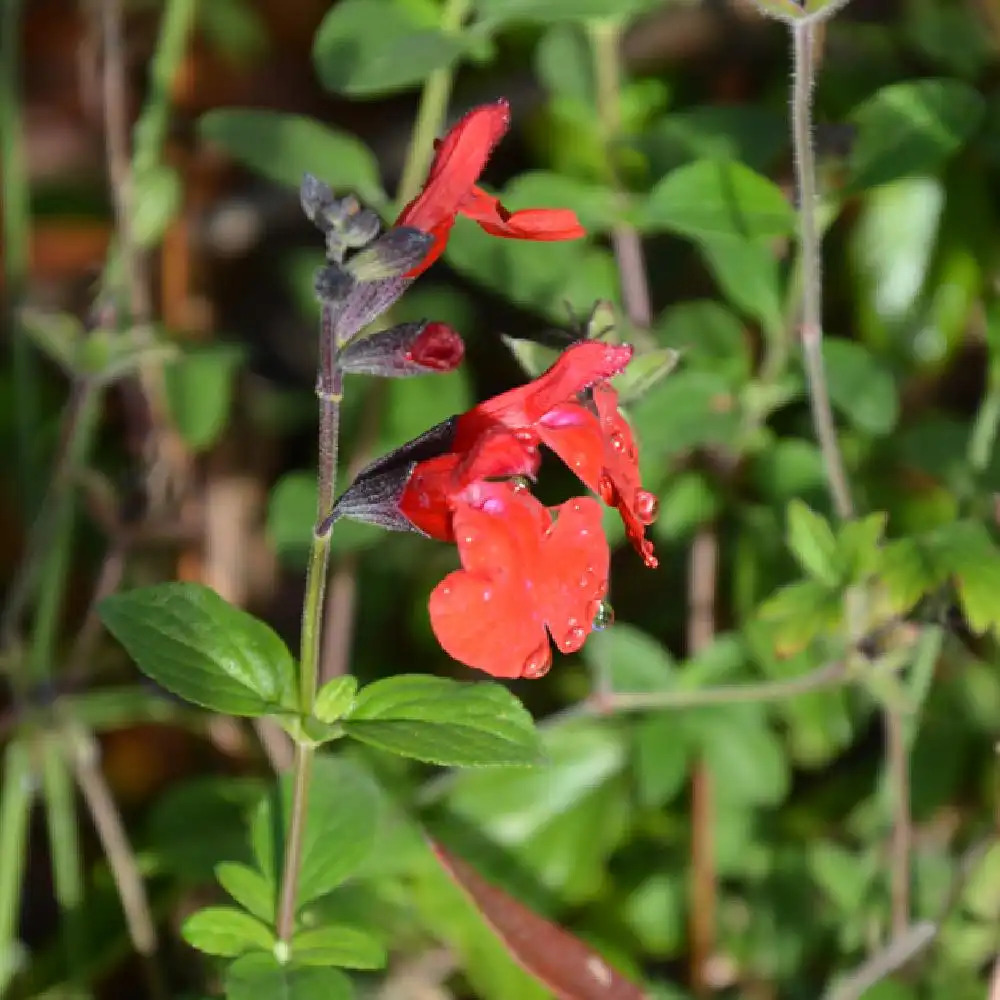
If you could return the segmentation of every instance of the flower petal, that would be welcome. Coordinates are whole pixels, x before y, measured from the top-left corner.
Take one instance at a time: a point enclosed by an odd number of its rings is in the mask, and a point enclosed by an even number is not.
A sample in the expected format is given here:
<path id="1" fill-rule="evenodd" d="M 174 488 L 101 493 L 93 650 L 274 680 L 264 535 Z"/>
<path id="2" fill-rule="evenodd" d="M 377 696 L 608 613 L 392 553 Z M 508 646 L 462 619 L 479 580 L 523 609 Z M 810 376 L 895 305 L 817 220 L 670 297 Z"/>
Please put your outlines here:
<path id="1" fill-rule="evenodd" d="M 629 345 L 613 345 L 595 341 L 583 341 L 572 345 L 562 352 L 551 367 L 535 380 L 484 402 L 459 418 L 456 427 L 455 447 L 460 450 L 469 447 L 476 437 L 493 424 L 500 423 L 516 432 L 536 434 L 534 425 L 548 412 L 561 404 L 574 400 L 579 393 L 624 370 L 633 354 Z"/>
<path id="2" fill-rule="evenodd" d="M 498 198 L 474 186 L 458 207 L 458 213 L 477 222 L 484 231 L 497 237 L 541 241 L 556 241 L 576 239 L 587 235 L 573 210 L 539 208 L 525 209 L 511 212 L 504 207 Z"/>
<path id="3" fill-rule="evenodd" d="M 494 147 L 508 129 L 510 120 L 508 101 L 502 99 L 494 103 L 474 108 L 455 124 L 439 143 L 427 180 L 421 192 L 403 208 L 394 225 L 416 228 L 435 236 L 434 243 L 427 256 L 410 276 L 423 272 L 443 251 L 448 233 L 461 203 L 469 194 L 481 174 Z"/>
<path id="4" fill-rule="evenodd" d="M 592 630 L 594 618 L 607 591 L 610 553 L 603 531 L 601 507 L 595 499 L 581 496 L 566 502 L 556 509 L 557 519 L 543 542 L 539 576 L 536 586 L 541 613 L 560 651 L 567 653 L 579 650 Z"/>
<path id="5" fill-rule="evenodd" d="M 536 605 L 533 580 L 539 571 L 543 533 L 550 517 L 540 503 L 529 495 L 518 494 L 505 484 L 490 484 L 483 488 L 489 494 L 482 508 L 459 502 L 454 514 L 453 525 L 463 569 L 449 574 L 431 593 L 429 608 L 432 629 L 446 652 L 460 662 L 499 677 L 518 677 L 526 673 L 539 675 L 547 669 L 551 656 L 541 615 Z"/>

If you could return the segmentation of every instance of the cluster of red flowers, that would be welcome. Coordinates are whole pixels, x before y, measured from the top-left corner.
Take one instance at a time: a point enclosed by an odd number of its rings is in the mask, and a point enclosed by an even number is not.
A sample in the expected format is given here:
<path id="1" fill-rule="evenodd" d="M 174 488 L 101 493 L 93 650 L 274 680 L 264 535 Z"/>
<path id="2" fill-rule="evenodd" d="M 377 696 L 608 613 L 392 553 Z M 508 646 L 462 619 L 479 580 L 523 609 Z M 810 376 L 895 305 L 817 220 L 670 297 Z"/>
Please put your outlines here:
<path id="1" fill-rule="evenodd" d="M 578 650 L 601 617 L 608 583 L 609 549 L 601 527 L 601 505 L 591 497 L 574 498 L 548 509 L 528 489 L 539 467 L 541 444 L 553 451 L 586 486 L 621 514 L 628 538 L 650 568 L 658 564 L 643 530 L 656 515 L 656 498 L 640 486 L 637 447 L 609 379 L 626 369 L 632 348 L 583 339 L 567 348 L 549 370 L 533 381 L 480 404 L 364 470 L 334 508 L 338 516 L 358 517 L 391 527 L 408 527 L 457 545 L 462 568 L 448 575 L 432 592 L 429 605 L 432 627 L 443 648 L 458 661 L 498 677 L 541 677 L 551 666 L 550 634 L 563 653 Z M 574 213 L 567 210 L 531 209 L 512 213 L 475 185 L 493 148 L 510 123 L 506 101 L 470 111 L 441 141 L 424 190 L 405 208 L 396 223 L 432 236 L 427 256 L 406 277 L 420 274 L 443 252 L 457 213 L 468 216 L 494 236 L 537 240 L 572 239 L 585 234 Z"/>

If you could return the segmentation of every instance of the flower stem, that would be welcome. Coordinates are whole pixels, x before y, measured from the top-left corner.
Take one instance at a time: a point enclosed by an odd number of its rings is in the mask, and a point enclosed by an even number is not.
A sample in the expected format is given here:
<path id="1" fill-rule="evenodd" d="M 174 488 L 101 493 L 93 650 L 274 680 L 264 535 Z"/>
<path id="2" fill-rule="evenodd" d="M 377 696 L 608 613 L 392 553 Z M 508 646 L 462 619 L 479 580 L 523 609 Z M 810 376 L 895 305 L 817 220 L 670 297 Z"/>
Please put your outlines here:
<path id="1" fill-rule="evenodd" d="M 324 304 L 321 321 L 319 372 L 316 391 L 319 399 L 319 446 L 317 518 L 308 562 L 300 644 L 299 692 L 300 711 L 304 715 L 311 713 L 318 686 L 323 645 L 324 602 L 330 558 L 332 526 L 328 520 L 336 495 L 342 374 L 337 366 L 332 310 Z M 286 840 L 276 925 L 278 940 L 288 943 L 294 931 L 295 912 L 311 775 L 315 752 L 311 745 L 297 740 L 293 765 L 293 788 L 290 818 Z M 453 78 L 452 69 L 435 70 L 425 85 L 397 196 L 400 203 L 415 195 L 430 162 L 433 144 L 445 116 Z M 448 0 L 440 24 L 445 31 L 458 30 L 469 8 L 469 0 Z"/>
<path id="2" fill-rule="evenodd" d="M 397 194 L 397 201 L 403 205 L 416 195 L 428 170 L 433 153 L 433 143 L 444 122 L 454 78 L 454 68 L 448 67 L 431 72 L 421 94 L 417 116 L 411 136 Z M 457 33 L 469 11 L 471 5 L 470 0 L 446 0 L 441 16 L 440 29 L 446 33 Z"/>
<path id="3" fill-rule="evenodd" d="M 311 712 L 317 689 L 322 638 L 324 596 L 328 572 L 332 528 L 327 519 L 334 502 L 338 456 L 340 403 L 342 390 L 341 375 L 336 365 L 331 307 L 323 305 L 320 338 L 320 361 L 317 393 L 319 400 L 319 452 L 317 518 L 308 562 L 300 641 L 299 700 L 301 714 L 307 715 Z M 297 741 L 293 766 L 293 791 L 291 815 L 287 835 L 276 929 L 280 940 L 288 943 L 293 933 L 299 875 L 314 751 L 312 746 Z"/>
<path id="4" fill-rule="evenodd" d="M 815 159 L 812 137 L 812 92 L 814 80 L 814 24 L 808 20 L 795 20 L 791 27 L 793 43 L 792 136 L 799 207 L 800 252 L 802 277 L 801 330 L 804 360 L 814 427 L 819 443 L 829 487 L 838 517 L 846 520 L 853 516 L 854 507 L 839 445 L 828 390 L 822 352 L 822 280 L 820 244 L 816 215 L 817 200 Z"/>

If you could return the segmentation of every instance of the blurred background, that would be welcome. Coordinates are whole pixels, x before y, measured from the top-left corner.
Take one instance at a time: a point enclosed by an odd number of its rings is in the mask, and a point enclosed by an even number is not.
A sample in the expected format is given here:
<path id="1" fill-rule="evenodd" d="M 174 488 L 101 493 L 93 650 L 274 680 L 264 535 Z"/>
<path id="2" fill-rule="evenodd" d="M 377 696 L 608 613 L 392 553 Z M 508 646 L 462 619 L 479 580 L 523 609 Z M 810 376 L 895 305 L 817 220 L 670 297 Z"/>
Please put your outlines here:
<path id="1" fill-rule="evenodd" d="M 571 244 L 507 244 L 459 220 L 446 256 L 393 309 L 392 320 L 446 320 L 465 335 L 468 363 L 448 376 L 392 382 L 347 380 L 341 485 L 365 462 L 546 365 L 552 329 L 579 329 L 597 299 L 614 302 L 626 340 L 682 352 L 677 370 L 628 400 L 647 484 L 660 497 L 656 572 L 644 569 L 611 517 L 613 625 L 541 680 L 513 685 L 544 729 L 550 768 L 435 777 L 432 769 L 351 749 L 400 806 L 524 902 L 578 934 L 660 998 L 968 1000 L 1000 997 L 1000 849 L 996 845 L 1000 557 L 994 541 L 1000 469 L 993 447 L 999 414 L 1000 7 L 992 0 L 853 0 L 817 31 L 816 127 L 829 383 L 858 509 L 883 514 L 886 538 L 902 546 L 864 620 L 872 658 L 918 643 L 900 676 L 907 711 L 898 732 L 877 681 L 795 687 L 833 656 L 839 619 L 828 590 L 780 591 L 804 576 L 786 545 L 786 505 L 795 498 L 832 515 L 799 362 L 788 29 L 747 3 L 718 0 L 2 0 L 0 17 L 4 355 L 0 361 L 0 554 L 3 784 L 0 796 L 0 996 L 217 996 L 219 972 L 178 937 L 180 920 L 214 897 L 212 864 L 243 852 L 245 814 L 290 753 L 282 732 L 190 710 L 145 680 L 100 627 L 95 603 L 117 589 L 171 578 L 201 582 L 268 621 L 295 648 L 315 499 L 317 305 L 312 284 L 323 244 L 301 213 L 296 186 L 306 170 L 392 217 L 427 168 L 428 138 L 478 103 L 509 97 L 513 124 L 483 178 L 510 206 L 572 206 L 592 235 Z M 551 995 L 520 970 L 441 875 L 405 849 L 372 865 L 337 905 L 381 933 L 393 957 L 386 974 L 358 978 L 359 995 L 392 1000 L 528 1000 Z M 402 671 L 473 679 L 437 646 L 427 622 L 427 593 L 456 563 L 451 546 L 344 523 L 335 531 L 324 676 L 352 672 L 365 682 Z M 682 692 L 639 710 L 594 714 L 587 696 L 611 684 L 615 691 Z M 734 683 L 779 685 L 744 705 L 682 695 Z M 45 742 L 57 723 L 75 732 L 76 765 L 61 771 Z M 150 912 L 129 916 L 128 886 L 145 884 Z M 546 468 L 540 492 L 564 497 L 571 481 Z"/>

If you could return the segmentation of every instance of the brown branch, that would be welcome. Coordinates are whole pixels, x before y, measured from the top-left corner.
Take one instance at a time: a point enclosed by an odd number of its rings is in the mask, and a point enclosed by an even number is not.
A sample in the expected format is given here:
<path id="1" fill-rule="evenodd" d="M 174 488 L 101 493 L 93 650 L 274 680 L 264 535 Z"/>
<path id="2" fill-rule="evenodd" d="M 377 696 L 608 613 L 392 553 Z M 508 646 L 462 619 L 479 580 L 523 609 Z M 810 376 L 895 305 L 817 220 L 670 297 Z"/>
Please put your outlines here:
<path id="1" fill-rule="evenodd" d="M 689 920 L 690 946 L 690 979 L 695 996 L 705 996 L 711 988 L 708 971 L 715 946 L 718 889 L 714 845 L 715 816 L 713 775 L 706 761 L 700 758 L 693 768 L 691 780 L 691 864 L 691 910 Z M 688 583 L 689 600 L 687 634 L 688 655 L 695 656 L 712 642 L 716 628 L 716 599 L 718 564 L 718 536 L 714 525 L 703 525 L 692 542 L 689 558 Z"/>

